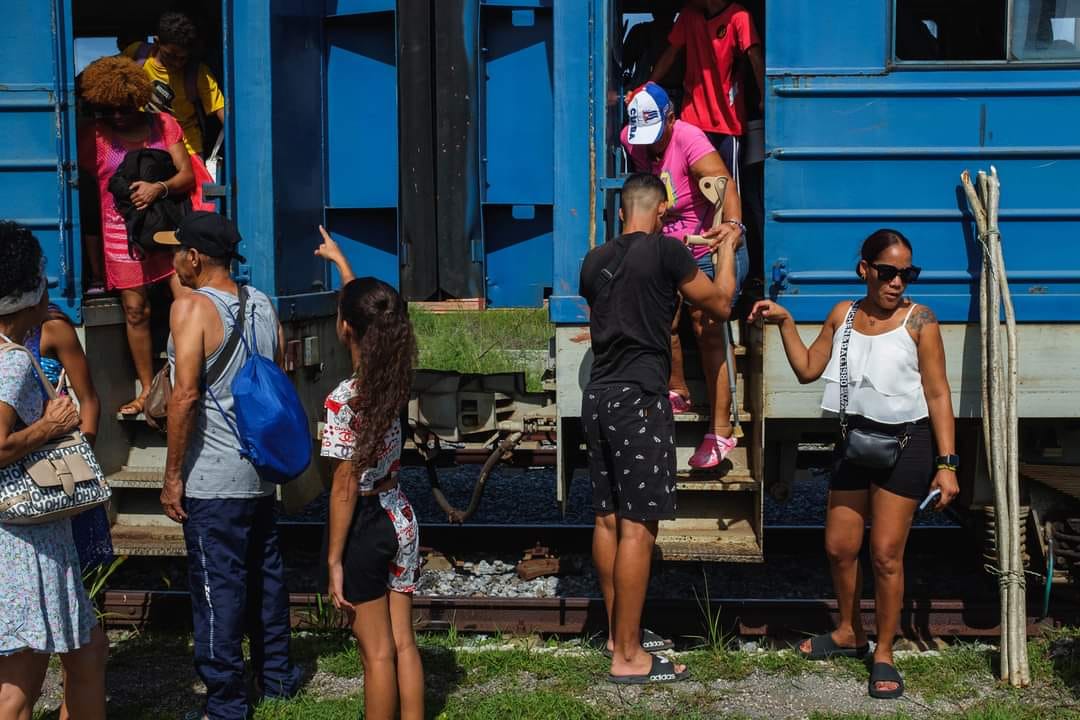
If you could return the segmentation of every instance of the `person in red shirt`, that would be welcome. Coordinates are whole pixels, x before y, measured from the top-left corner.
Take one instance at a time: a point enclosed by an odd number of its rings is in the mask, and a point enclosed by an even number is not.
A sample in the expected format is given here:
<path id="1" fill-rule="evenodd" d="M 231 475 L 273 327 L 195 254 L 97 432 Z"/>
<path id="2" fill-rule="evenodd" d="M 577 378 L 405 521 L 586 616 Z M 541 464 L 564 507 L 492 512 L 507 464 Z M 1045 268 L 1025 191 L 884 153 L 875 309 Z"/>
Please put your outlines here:
<path id="1" fill-rule="evenodd" d="M 765 93 L 764 76 L 765 68 L 760 39 L 750 14 L 743 6 L 729 0 L 690 0 L 680 13 L 668 37 L 669 47 L 656 63 L 650 79 L 656 81 L 664 77 L 681 54 L 685 52 L 686 68 L 684 80 L 685 95 L 681 119 L 702 129 L 733 172 L 738 185 L 740 160 L 739 138 L 743 135 L 746 118 L 746 109 L 741 86 L 742 64 L 743 57 L 750 62 L 762 99 Z"/>

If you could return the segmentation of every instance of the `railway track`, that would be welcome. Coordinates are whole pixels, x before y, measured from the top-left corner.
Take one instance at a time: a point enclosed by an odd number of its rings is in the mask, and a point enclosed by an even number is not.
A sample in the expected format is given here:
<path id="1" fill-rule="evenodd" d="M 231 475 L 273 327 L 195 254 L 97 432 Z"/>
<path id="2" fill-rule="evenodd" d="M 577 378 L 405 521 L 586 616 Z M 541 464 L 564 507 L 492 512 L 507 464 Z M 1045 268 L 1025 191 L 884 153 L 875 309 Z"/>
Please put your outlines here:
<path id="1" fill-rule="evenodd" d="M 587 553 L 591 550 L 592 525 L 569 525 L 472 524 L 424 523 L 420 528 L 421 546 L 447 554 L 462 553 L 518 553 L 539 544 L 557 553 Z M 766 554 L 796 555 L 821 550 L 824 542 L 823 526 L 807 525 L 766 526 L 763 542 Z M 958 526 L 914 526 L 906 546 L 910 554 L 933 554 L 944 548 L 956 548 L 970 541 L 966 531 Z M 322 542 L 323 524 L 318 522 L 281 522 L 279 526 L 283 547 L 320 547 Z"/>
<path id="2" fill-rule="evenodd" d="M 460 632 L 524 634 L 533 633 L 572 634 L 602 632 L 605 625 L 603 602 L 598 598 L 533 598 L 433 597 L 418 595 L 413 603 L 417 629 L 432 631 L 455 629 Z M 834 599 L 791 599 L 719 598 L 710 600 L 708 610 L 726 631 L 748 637 L 782 637 L 831 628 L 838 616 Z M 901 633 L 910 639 L 997 637 L 1000 612 L 994 602 L 954 598 L 924 599 L 907 600 L 902 612 Z M 185 591 L 164 590 L 160 591 L 110 590 L 104 594 L 104 621 L 109 628 L 185 627 L 190 619 L 189 597 Z M 674 600 L 649 600 L 643 622 L 653 629 L 677 637 L 702 636 L 705 625 L 705 607 L 694 598 Z M 340 625 L 340 619 L 317 594 L 290 594 L 290 608 L 293 625 L 300 629 L 324 629 Z M 1047 628 L 1080 621 L 1080 606 L 1061 602 L 1052 607 L 1052 618 L 1028 617 L 1028 633 L 1034 635 Z M 861 610 L 866 628 L 874 627 L 874 601 L 862 600 Z"/>
<path id="3" fill-rule="evenodd" d="M 603 603 L 596 597 L 517 598 L 417 596 L 415 602 L 418 629 L 435 630 L 454 628 L 464 632 L 543 633 L 578 634 L 602 630 L 605 624 Z M 508 554 L 540 544 L 562 554 L 588 553 L 591 539 L 591 526 L 539 525 L 467 525 L 425 524 L 421 531 L 422 544 L 445 554 Z M 779 636 L 825 629 L 836 620 L 836 601 L 822 598 L 712 598 L 707 609 L 727 631 L 744 636 Z M 996 636 L 1000 614 L 994 598 L 974 593 L 969 598 L 919 596 L 908 600 L 902 615 L 903 633 L 910 638 Z M 190 616 L 186 590 L 115 590 L 104 593 L 105 622 L 112 627 L 142 627 L 185 623 Z M 652 627 L 677 636 L 702 635 L 706 609 L 695 597 L 649 600 L 645 621 Z M 766 528 L 764 541 L 770 555 L 799 556 L 821 551 L 824 530 L 819 526 L 776 526 Z M 913 529 L 908 547 L 909 554 L 932 555 L 969 541 L 961 528 L 953 526 L 919 526 Z M 293 593 L 290 598 L 293 624 L 299 627 L 327 627 L 338 620 L 316 593 Z M 281 523 L 283 547 L 313 547 L 321 545 L 322 523 Z M 1033 633 L 1048 624 L 1072 624 L 1080 621 L 1080 603 L 1060 595 L 1048 618 L 1029 617 L 1029 631 Z M 873 627 L 873 600 L 863 600 L 862 610 L 867 627 Z M 1034 597 L 1029 608 L 1042 608 Z"/>

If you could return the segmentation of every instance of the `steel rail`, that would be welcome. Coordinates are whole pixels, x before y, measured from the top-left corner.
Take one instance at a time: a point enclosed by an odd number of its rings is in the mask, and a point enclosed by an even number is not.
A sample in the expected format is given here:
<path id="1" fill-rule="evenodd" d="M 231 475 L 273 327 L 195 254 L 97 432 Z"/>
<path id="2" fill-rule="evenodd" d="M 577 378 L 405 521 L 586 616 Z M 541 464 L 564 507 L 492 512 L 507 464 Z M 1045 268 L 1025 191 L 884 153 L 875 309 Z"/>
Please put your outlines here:
<path id="1" fill-rule="evenodd" d="M 600 598 L 517 598 L 416 596 L 413 604 L 417 630 L 439 631 L 453 628 L 461 632 L 525 634 L 531 633 L 576 634 L 602 632 L 606 623 L 603 604 Z M 831 627 L 839 617 L 835 600 L 826 599 L 717 598 L 709 601 L 709 610 L 725 630 L 746 637 L 774 636 L 778 637 L 820 631 Z M 901 633 L 910 639 L 997 637 L 999 610 L 993 599 L 981 600 L 915 598 L 906 600 L 901 614 Z M 145 628 L 151 626 L 189 626 L 190 603 L 187 591 L 108 590 L 103 597 L 103 620 L 109 628 Z M 695 598 L 648 600 L 643 620 L 649 627 L 672 636 L 692 638 L 704 633 L 705 611 Z M 324 629 L 341 626 L 341 620 L 317 594 L 290 594 L 290 610 L 293 626 L 300 629 Z M 1049 627 L 1076 623 L 1080 616 L 1080 605 L 1058 602 L 1052 609 L 1051 618 L 1028 617 L 1028 635 L 1035 635 Z M 860 604 L 865 627 L 874 628 L 874 601 L 865 599 Z"/>

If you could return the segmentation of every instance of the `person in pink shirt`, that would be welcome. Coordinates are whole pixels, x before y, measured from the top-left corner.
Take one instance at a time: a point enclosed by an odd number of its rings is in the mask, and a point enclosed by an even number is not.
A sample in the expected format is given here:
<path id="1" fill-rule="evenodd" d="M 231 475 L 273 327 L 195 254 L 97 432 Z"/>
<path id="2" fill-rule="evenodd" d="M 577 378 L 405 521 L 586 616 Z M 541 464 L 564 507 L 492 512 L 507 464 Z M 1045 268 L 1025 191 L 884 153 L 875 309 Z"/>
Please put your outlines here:
<path id="1" fill-rule="evenodd" d="M 622 130 L 621 141 L 636 172 L 652 172 L 661 179 L 667 189 L 669 206 L 663 230 L 665 234 L 684 242 L 687 235 L 700 235 L 713 227 L 713 204 L 699 191 L 698 182 L 701 177 L 719 176 L 729 178 L 723 206 L 725 221 L 718 233 L 721 239 L 731 235 L 737 245 L 734 285 L 736 299 L 749 269 L 740 198 L 728 167 L 701 129 L 676 118 L 673 106 L 663 88 L 650 81 L 630 97 L 628 107 L 629 124 Z M 726 326 L 691 308 L 691 317 L 704 368 L 712 426 L 690 460 L 691 467 L 703 469 L 717 467 L 736 445 L 731 420 L 731 392 L 727 379 Z M 681 346 L 677 330 L 679 321 L 678 314 L 672 327 L 672 369 L 668 390 L 673 410 L 677 413 L 690 411 L 690 392 L 684 376 Z M 716 271 L 707 246 L 688 247 L 704 273 L 713 278 Z"/>

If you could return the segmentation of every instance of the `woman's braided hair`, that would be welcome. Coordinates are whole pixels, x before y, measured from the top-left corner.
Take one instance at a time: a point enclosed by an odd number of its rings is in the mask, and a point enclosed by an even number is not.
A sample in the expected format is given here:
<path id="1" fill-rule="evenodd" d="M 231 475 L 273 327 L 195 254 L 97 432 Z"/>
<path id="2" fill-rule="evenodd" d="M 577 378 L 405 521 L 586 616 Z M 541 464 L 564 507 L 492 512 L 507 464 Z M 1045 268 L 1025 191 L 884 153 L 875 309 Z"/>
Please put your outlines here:
<path id="1" fill-rule="evenodd" d="M 354 471 L 358 476 L 374 463 L 383 438 L 409 399 L 417 353 L 417 346 L 405 301 L 393 287 L 373 277 L 365 277 L 352 280 L 343 288 L 339 302 L 340 317 L 349 326 L 360 349 L 361 360 L 355 374 L 356 396 L 350 404 L 359 419 L 356 435 L 356 451 L 354 455 Z"/>

